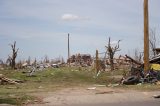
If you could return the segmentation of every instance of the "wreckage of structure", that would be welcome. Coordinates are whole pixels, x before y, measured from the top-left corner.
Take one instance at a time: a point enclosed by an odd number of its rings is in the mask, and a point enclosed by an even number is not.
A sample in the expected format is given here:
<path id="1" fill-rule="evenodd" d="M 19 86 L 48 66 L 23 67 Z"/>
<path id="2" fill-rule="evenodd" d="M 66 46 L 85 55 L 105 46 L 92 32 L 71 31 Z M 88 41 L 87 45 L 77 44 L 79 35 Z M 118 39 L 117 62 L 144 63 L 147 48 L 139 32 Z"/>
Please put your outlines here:
<path id="1" fill-rule="evenodd" d="M 160 64 L 160 54 L 156 56 L 154 56 L 151 60 L 150 58 L 150 63 Z"/>
<path id="2" fill-rule="evenodd" d="M 138 67 L 131 67 L 131 69 L 128 76 L 123 78 L 121 82 L 123 84 L 132 85 L 130 84 L 145 83 L 153 83 L 155 84 L 160 81 L 160 54 L 158 54 L 155 56 L 151 59 L 150 59 L 149 63 L 150 61 L 150 71 L 149 69 L 147 73 L 144 73 L 144 69 L 143 65 L 144 67 L 143 63 L 141 63 L 137 61 L 126 55 L 126 57 L 130 59 L 133 63 L 137 64 Z"/>
<path id="3" fill-rule="evenodd" d="M 156 56 L 154 56 L 151 60 L 150 58 L 150 63 L 159 64 L 160 64 L 160 48 L 155 48 L 154 50 L 156 54 Z"/>
<path id="4" fill-rule="evenodd" d="M 67 63 L 70 63 L 70 65 L 75 66 L 80 66 L 84 67 L 87 66 L 91 66 L 92 62 L 93 62 L 92 58 L 90 54 L 75 54 L 77 55 L 72 55 L 67 61 Z"/>

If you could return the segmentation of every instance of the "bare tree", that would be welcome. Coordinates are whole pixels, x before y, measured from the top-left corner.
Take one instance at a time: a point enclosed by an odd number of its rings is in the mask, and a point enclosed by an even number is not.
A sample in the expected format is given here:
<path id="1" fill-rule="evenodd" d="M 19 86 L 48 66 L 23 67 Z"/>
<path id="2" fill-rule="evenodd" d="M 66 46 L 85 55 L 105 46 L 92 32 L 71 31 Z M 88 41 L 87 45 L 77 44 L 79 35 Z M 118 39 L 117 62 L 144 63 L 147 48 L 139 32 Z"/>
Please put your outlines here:
<path id="1" fill-rule="evenodd" d="M 28 65 L 31 65 L 31 57 L 29 55 L 27 62 Z"/>
<path id="2" fill-rule="evenodd" d="M 23 61 L 19 60 L 16 65 L 16 66 L 18 69 L 22 69 L 22 62 Z"/>
<path id="3" fill-rule="evenodd" d="M 10 44 L 10 45 L 12 49 L 12 56 L 9 56 L 8 61 L 10 61 L 10 64 L 11 68 L 15 69 L 16 62 L 15 62 L 17 55 L 17 53 L 19 49 L 20 48 L 16 49 L 16 41 L 14 41 L 14 44 Z"/>
<path id="4" fill-rule="evenodd" d="M 119 44 L 121 40 L 119 40 L 117 44 L 113 47 L 111 45 L 110 36 L 109 38 L 108 45 L 104 47 L 106 47 L 106 52 L 108 55 L 111 68 L 111 71 L 115 70 L 114 69 L 114 59 L 113 61 L 115 53 L 119 51 L 120 51 L 119 46 Z"/>
<path id="5" fill-rule="evenodd" d="M 143 52 L 139 52 L 138 48 L 137 47 L 134 51 L 134 59 L 137 61 L 141 62 L 141 60 L 142 62 Z"/>
<path id="6" fill-rule="evenodd" d="M 0 67 L 4 67 L 5 65 L 2 59 L 0 59 Z"/>
<path id="7" fill-rule="evenodd" d="M 63 56 L 62 58 L 61 56 L 61 63 L 65 63 Z"/>
<path id="8" fill-rule="evenodd" d="M 44 57 L 44 61 L 43 59 L 44 63 L 49 63 L 50 61 L 49 62 L 49 58 L 46 54 Z"/>
<path id="9" fill-rule="evenodd" d="M 11 66 L 11 60 L 10 56 L 9 56 L 6 61 L 6 65 L 9 66 Z"/>
<path id="10" fill-rule="evenodd" d="M 61 59 L 62 60 L 59 56 L 58 58 L 52 59 L 51 60 L 50 64 L 51 63 L 52 64 L 56 64 L 61 63 Z"/>
<path id="11" fill-rule="evenodd" d="M 156 34 L 156 30 L 154 29 L 150 29 L 149 38 L 150 52 L 150 57 L 152 57 L 156 55 L 156 51 L 155 50 L 157 43 Z"/>
<path id="12" fill-rule="evenodd" d="M 33 64 L 35 65 L 33 66 L 36 66 L 37 62 L 37 61 L 36 57 Z"/>
<path id="13" fill-rule="evenodd" d="M 0 64 L 3 65 L 4 63 L 2 59 L 0 59 Z"/>

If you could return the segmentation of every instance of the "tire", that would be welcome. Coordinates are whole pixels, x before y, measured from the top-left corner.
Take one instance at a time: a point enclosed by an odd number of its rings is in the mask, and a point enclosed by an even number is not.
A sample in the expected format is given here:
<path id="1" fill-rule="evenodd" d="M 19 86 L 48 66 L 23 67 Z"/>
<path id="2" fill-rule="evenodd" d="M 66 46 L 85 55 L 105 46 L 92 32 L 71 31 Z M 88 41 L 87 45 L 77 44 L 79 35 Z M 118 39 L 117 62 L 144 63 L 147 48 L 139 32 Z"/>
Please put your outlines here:
<path id="1" fill-rule="evenodd" d="M 126 78 L 123 83 L 124 84 L 129 85 L 133 85 L 139 83 L 139 78 L 136 76 L 131 76 L 127 78 Z"/>

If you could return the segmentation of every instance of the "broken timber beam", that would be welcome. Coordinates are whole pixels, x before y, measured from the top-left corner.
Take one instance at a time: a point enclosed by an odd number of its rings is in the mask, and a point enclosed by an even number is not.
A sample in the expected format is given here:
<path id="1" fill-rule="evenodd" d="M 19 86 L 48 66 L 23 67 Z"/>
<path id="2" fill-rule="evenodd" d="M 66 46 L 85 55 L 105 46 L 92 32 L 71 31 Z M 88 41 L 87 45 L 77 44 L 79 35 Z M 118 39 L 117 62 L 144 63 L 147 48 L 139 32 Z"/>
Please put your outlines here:
<path id="1" fill-rule="evenodd" d="M 13 80 L 6 77 L 2 74 L 0 74 L 0 84 L 3 84 L 4 82 L 10 84 L 19 84 L 19 83 Z"/>
<path id="2" fill-rule="evenodd" d="M 139 62 L 130 57 L 131 56 L 125 55 L 127 59 L 128 58 L 129 59 L 134 63 L 138 65 L 142 65 L 143 64 Z"/>

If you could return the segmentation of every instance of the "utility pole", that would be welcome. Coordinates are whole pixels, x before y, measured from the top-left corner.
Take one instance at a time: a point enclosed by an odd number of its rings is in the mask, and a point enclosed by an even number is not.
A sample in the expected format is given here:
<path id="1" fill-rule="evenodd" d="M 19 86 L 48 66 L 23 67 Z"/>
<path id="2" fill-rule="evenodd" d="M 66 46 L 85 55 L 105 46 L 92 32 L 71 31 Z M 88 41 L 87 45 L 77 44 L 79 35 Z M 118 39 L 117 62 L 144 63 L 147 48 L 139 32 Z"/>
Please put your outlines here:
<path id="1" fill-rule="evenodd" d="M 148 72 L 149 68 L 149 25 L 148 10 L 148 0 L 144 0 L 144 70 L 145 74 Z"/>
<path id="2" fill-rule="evenodd" d="M 98 50 L 96 50 L 96 65 L 95 66 L 96 70 L 96 74 L 98 74 L 99 70 L 99 61 L 98 54 Z"/>
<path id="3" fill-rule="evenodd" d="M 69 32 L 68 35 L 68 63 L 70 67 L 70 51 L 69 38 Z"/>

